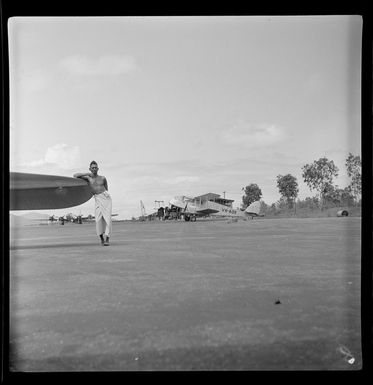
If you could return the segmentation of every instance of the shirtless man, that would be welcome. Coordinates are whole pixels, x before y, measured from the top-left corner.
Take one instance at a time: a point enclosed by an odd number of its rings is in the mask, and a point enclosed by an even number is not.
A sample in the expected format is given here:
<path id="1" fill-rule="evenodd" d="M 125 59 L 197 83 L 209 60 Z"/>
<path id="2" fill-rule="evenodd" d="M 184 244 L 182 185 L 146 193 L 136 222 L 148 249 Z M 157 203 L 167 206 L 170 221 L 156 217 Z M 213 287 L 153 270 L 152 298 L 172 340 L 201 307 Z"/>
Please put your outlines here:
<path id="1" fill-rule="evenodd" d="M 93 195 L 95 199 L 95 211 L 96 231 L 101 240 L 101 244 L 105 246 L 109 246 L 109 238 L 111 233 L 112 225 L 111 217 L 112 213 L 112 200 L 108 192 L 108 186 L 106 178 L 103 176 L 98 175 L 98 167 L 97 162 L 93 161 L 90 164 L 90 173 L 77 173 L 73 175 L 76 178 L 80 178 L 88 181 Z"/>

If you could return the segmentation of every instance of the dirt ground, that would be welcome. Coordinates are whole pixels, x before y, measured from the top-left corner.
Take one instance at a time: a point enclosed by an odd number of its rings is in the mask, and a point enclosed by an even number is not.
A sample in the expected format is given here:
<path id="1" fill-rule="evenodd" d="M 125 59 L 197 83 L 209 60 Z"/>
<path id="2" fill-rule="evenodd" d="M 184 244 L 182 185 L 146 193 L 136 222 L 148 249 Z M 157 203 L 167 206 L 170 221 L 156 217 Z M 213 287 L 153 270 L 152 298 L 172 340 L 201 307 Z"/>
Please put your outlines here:
<path id="1" fill-rule="evenodd" d="M 115 222 L 110 247 L 102 247 L 95 233 L 94 223 L 34 226 L 11 228 L 10 271 L 10 366 L 12 371 L 181 371 L 210 370 L 354 370 L 362 367 L 360 317 L 361 247 L 361 219 L 351 217 L 328 218 L 257 219 L 237 222 L 226 220 L 198 220 L 194 222 Z"/>

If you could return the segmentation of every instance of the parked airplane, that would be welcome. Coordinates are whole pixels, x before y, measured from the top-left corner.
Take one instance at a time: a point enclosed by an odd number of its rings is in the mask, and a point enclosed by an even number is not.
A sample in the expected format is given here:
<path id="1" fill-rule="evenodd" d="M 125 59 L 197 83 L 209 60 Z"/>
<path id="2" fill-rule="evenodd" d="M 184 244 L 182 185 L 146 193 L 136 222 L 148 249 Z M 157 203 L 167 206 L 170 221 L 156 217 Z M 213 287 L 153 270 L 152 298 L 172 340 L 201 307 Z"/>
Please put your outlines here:
<path id="1" fill-rule="evenodd" d="M 31 220 L 35 222 L 49 222 L 54 223 L 52 222 L 57 222 L 61 219 L 58 216 L 52 215 L 48 217 L 38 218 L 32 218 Z"/>
<path id="2" fill-rule="evenodd" d="M 78 215 L 71 213 L 66 214 L 66 215 L 59 217 L 60 222 L 68 222 L 81 224 L 84 222 L 90 222 L 94 220 L 95 218 L 96 217 L 90 214 L 86 216 Z M 115 217 L 113 216 L 118 216 L 118 214 L 113 214 L 110 216 Z"/>
<path id="3" fill-rule="evenodd" d="M 60 220 L 59 219 L 57 216 L 53 215 L 49 217 L 48 220 L 48 221 L 52 222 Z"/>
<path id="4" fill-rule="evenodd" d="M 75 223 L 81 224 L 85 222 L 90 222 L 94 221 L 95 218 L 96 217 L 90 214 L 86 216 L 78 215 L 71 213 L 69 213 L 62 216 L 57 217 L 59 216 L 52 215 L 47 218 L 34 219 L 34 221 L 42 222 L 46 221 L 51 222 L 60 222 L 63 226 L 66 222 Z M 117 214 L 112 214 L 112 217 L 117 216 L 119 215 Z"/>
<path id="5" fill-rule="evenodd" d="M 92 216 L 91 215 L 84 217 L 81 215 L 76 215 L 72 213 L 69 213 L 59 218 L 60 221 L 62 222 L 66 222 L 77 223 L 82 224 L 83 220 L 90 220 Z"/>
<path id="6" fill-rule="evenodd" d="M 260 201 L 257 201 L 248 206 L 246 210 L 234 209 L 232 205 L 234 201 L 229 199 L 221 198 L 220 195 L 213 193 L 209 193 L 195 197 L 179 196 L 169 201 L 171 207 L 176 207 L 179 209 L 179 213 L 183 216 L 186 221 L 190 220 L 195 221 L 197 217 L 214 216 L 218 216 L 240 218 L 246 219 L 249 217 L 260 216 Z"/>

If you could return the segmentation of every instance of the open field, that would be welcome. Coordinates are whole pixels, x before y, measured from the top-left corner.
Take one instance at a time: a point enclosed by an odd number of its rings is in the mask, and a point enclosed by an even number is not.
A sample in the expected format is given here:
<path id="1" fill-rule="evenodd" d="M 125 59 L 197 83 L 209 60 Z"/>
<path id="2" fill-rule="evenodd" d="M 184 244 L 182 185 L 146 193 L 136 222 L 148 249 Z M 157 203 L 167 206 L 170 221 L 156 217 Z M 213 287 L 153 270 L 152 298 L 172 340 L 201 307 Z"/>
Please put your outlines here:
<path id="1" fill-rule="evenodd" d="M 115 223 L 110 247 L 102 247 L 97 240 L 94 223 L 16 227 L 11 229 L 10 274 L 10 349 L 11 368 L 15 371 L 97 371 L 192 370 L 275 370 L 329 369 L 348 370 L 360 369 L 362 364 L 360 332 L 361 233 L 360 218 L 349 217 L 335 218 L 256 219 L 247 221 L 148 222 L 127 222 Z"/>

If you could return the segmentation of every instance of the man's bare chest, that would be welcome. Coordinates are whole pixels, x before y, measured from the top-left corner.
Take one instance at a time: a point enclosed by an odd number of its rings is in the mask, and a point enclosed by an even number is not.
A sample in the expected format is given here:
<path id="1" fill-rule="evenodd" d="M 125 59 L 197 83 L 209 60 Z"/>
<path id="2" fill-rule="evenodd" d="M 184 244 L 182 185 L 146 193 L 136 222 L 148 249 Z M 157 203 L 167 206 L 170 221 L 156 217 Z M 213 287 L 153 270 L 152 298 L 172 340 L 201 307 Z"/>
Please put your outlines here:
<path id="1" fill-rule="evenodd" d="M 90 181 L 91 185 L 94 186 L 103 186 L 104 184 L 104 178 L 100 176 L 95 177 L 97 178 L 91 178 Z"/>

